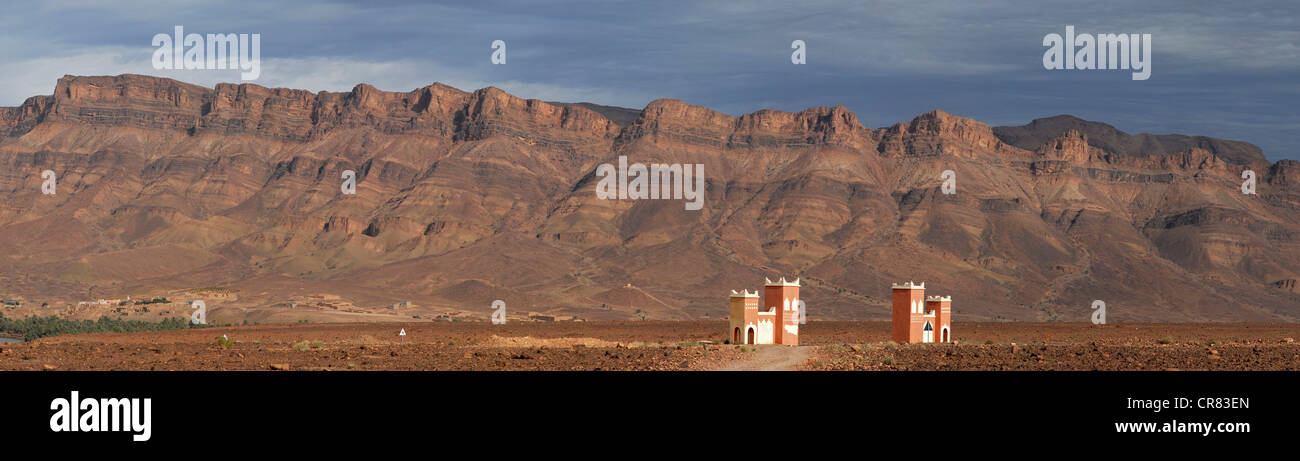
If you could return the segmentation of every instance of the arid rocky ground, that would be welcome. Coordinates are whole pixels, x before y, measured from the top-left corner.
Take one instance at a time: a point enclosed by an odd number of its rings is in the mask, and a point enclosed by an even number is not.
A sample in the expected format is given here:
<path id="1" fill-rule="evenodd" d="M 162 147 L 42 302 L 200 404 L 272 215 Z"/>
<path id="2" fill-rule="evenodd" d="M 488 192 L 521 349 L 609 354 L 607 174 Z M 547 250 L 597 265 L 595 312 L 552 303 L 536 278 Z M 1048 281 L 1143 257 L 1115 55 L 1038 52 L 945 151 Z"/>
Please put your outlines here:
<path id="1" fill-rule="evenodd" d="M 340 324 L 291 324 L 226 327 L 160 332 L 59 336 L 0 346 L 0 370 L 1300 370 L 1300 325 L 1225 323 L 1175 324 L 1124 323 L 1101 326 L 1079 323 L 959 323 L 955 345 L 900 345 L 889 342 L 888 322 L 810 322 L 801 329 L 802 347 L 723 345 L 725 323 L 717 321 L 623 321 L 619 322 L 512 322 L 504 326 L 481 322 L 447 322 Z M 224 334 L 231 342 L 224 348 L 218 340 Z"/>

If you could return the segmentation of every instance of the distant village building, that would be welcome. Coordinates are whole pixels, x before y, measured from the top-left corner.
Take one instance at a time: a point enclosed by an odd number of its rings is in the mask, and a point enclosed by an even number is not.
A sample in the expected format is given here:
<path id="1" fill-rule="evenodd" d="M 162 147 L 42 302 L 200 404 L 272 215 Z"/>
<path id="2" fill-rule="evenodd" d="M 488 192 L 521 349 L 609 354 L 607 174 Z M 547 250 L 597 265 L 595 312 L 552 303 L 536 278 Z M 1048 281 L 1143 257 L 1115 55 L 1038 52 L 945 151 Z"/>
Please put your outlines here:
<path id="1" fill-rule="evenodd" d="M 764 307 L 760 311 L 758 293 L 745 290 L 739 292 L 732 290 L 730 297 L 730 334 L 732 344 L 773 344 L 798 345 L 799 305 L 799 280 L 788 282 L 782 277 L 777 283 L 767 279 L 764 294 Z"/>
<path id="2" fill-rule="evenodd" d="M 910 282 L 892 285 L 892 340 L 899 343 L 952 343 L 951 328 L 951 296 L 934 296 L 926 297 L 924 293 L 925 288 L 924 283 L 917 284 Z"/>

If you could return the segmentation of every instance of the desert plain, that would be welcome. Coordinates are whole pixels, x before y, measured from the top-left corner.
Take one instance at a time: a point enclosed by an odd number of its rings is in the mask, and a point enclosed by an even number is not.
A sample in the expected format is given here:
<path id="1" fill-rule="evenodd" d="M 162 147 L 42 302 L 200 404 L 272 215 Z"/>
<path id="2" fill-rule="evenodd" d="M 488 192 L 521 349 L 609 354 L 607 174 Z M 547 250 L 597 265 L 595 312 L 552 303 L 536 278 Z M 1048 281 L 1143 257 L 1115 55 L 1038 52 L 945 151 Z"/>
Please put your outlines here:
<path id="1" fill-rule="evenodd" d="M 890 341 L 888 321 L 811 321 L 800 327 L 800 346 L 726 344 L 726 321 L 627 321 L 545 322 L 517 321 L 498 326 L 487 322 L 418 322 L 266 324 L 133 333 L 101 333 L 45 337 L 28 342 L 0 345 L 0 370 L 302 370 L 325 371 L 373 370 L 582 371 L 611 370 L 880 370 L 1300 370 L 1300 325 L 1286 323 L 1119 323 L 1114 324 L 997 322 L 957 323 L 954 330 L 955 344 L 898 344 Z"/>

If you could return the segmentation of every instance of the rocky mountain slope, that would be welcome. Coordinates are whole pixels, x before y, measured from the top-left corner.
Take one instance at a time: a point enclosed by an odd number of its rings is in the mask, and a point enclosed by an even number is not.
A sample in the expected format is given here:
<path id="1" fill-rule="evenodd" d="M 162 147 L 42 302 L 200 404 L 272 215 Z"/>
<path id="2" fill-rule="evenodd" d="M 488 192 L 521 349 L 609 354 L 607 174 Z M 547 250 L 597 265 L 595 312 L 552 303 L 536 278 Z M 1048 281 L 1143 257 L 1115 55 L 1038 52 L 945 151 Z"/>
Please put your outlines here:
<path id="1" fill-rule="evenodd" d="M 729 290 L 760 287 L 764 277 L 800 277 L 810 319 L 887 319 L 890 282 L 924 279 L 933 294 L 953 295 L 956 319 L 1086 320 L 1093 300 L 1105 301 L 1111 321 L 1294 321 L 1300 318 L 1300 296 L 1294 289 L 1300 262 L 1300 164 L 1287 160 L 1269 163 L 1246 143 L 1208 139 L 1137 141 L 1070 123 L 1062 130 L 1045 121 L 1011 132 L 937 110 L 880 130 L 865 127 L 843 106 L 788 112 L 765 110 L 737 117 L 675 100 L 656 100 L 638 113 L 593 106 L 522 99 L 490 87 L 469 93 L 437 83 L 402 94 L 358 84 L 350 93 L 331 93 L 225 84 L 210 89 L 158 77 L 62 77 L 51 96 L 38 96 L 0 113 L 0 294 L 55 306 L 90 299 L 213 287 L 239 294 L 210 308 L 235 312 L 279 308 L 289 297 L 332 294 L 360 307 L 407 301 L 445 311 L 468 311 L 487 320 L 493 300 L 504 300 L 510 309 L 599 318 L 725 318 Z M 628 162 L 703 164 L 706 188 L 703 210 L 685 210 L 682 200 L 600 200 L 595 194 L 599 164 Z M 1258 195 L 1241 194 L 1242 170 L 1256 172 Z M 341 171 L 356 171 L 357 194 L 340 193 Z M 57 173 L 57 194 L 41 194 L 42 170 Z M 955 172 L 956 194 L 941 193 L 944 170 Z"/>
<path id="2" fill-rule="evenodd" d="M 1232 163 L 1244 164 L 1264 161 L 1265 157 L 1259 147 L 1246 142 L 1225 140 L 1201 136 L 1188 136 L 1175 134 L 1159 135 L 1145 134 L 1131 135 L 1104 123 L 1088 121 L 1069 115 L 1059 115 L 1051 117 L 1036 119 L 1023 126 L 1000 126 L 993 129 L 996 136 L 1005 142 L 1027 150 L 1033 150 L 1070 130 L 1075 130 L 1087 136 L 1090 145 L 1119 156 L 1132 157 L 1172 154 L 1194 148 L 1200 148 Z"/>

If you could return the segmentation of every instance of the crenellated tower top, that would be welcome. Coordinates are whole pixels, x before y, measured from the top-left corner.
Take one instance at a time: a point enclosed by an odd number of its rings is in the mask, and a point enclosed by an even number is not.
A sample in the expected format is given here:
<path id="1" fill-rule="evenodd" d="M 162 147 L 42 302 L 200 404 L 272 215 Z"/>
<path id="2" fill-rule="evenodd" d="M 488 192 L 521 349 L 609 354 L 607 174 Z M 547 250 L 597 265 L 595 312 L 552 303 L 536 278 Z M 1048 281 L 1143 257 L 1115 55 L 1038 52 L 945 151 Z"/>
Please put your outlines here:
<path id="1" fill-rule="evenodd" d="M 765 278 L 766 286 L 789 286 L 800 287 L 800 278 L 793 281 L 787 281 L 783 276 L 778 282 L 774 282 L 769 279 Z"/>
<path id="2" fill-rule="evenodd" d="M 737 298 L 757 298 L 758 296 L 757 290 L 751 293 L 747 290 L 743 290 L 739 292 L 735 290 L 731 290 L 730 297 Z"/>

